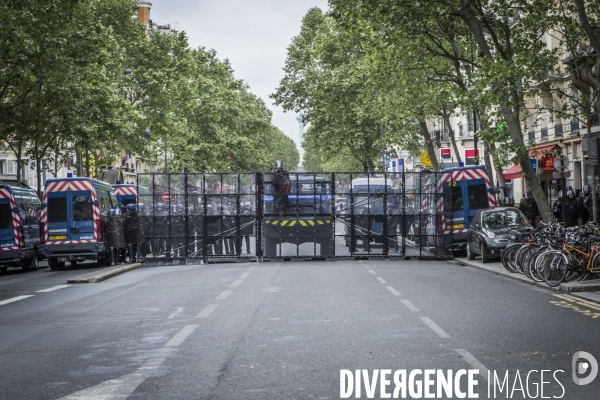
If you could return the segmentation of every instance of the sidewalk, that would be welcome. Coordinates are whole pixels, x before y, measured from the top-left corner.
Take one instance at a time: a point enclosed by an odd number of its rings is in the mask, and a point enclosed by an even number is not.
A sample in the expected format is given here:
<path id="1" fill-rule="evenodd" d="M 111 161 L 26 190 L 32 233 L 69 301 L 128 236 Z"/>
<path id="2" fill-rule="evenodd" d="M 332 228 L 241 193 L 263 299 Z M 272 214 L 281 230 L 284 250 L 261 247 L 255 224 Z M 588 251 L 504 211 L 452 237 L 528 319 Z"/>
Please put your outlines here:
<path id="1" fill-rule="evenodd" d="M 592 280 L 588 281 L 563 283 L 558 287 L 550 287 L 544 282 L 535 282 L 521 273 L 511 273 L 504 268 L 501 262 L 492 262 L 483 264 L 481 260 L 469 260 L 465 258 L 455 259 L 451 262 L 457 265 L 464 266 L 469 266 L 488 271 L 504 277 L 542 288 L 557 292 L 567 293 L 567 294 L 597 303 L 600 303 L 600 280 Z"/>
<path id="2" fill-rule="evenodd" d="M 133 263 L 131 264 L 123 264 L 111 267 L 109 267 L 83 275 L 73 278 L 67 280 L 67 283 L 96 283 L 110 278 L 140 267 L 144 265 L 143 263 Z"/>

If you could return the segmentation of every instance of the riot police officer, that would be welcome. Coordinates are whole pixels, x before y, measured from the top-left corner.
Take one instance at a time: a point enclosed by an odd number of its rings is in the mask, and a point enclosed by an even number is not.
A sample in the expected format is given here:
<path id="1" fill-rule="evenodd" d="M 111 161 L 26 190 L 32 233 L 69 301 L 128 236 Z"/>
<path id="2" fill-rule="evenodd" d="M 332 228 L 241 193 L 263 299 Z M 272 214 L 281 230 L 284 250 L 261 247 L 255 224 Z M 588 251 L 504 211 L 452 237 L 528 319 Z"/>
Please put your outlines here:
<path id="1" fill-rule="evenodd" d="M 528 190 L 524 194 L 524 198 L 522 198 L 520 204 L 519 209 L 524 212 L 531 224 L 534 228 L 536 225 L 536 218 L 540 213 L 536 202 L 532 195 L 532 192 Z"/>
<path id="2" fill-rule="evenodd" d="M 396 214 L 392 205 L 388 203 L 386 210 L 387 234 L 388 252 L 397 252 L 399 249 L 397 237 L 398 221 L 398 217 Z"/>
<path id="3" fill-rule="evenodd" d="M 557 198 L 554 202 L 552 207 L 555 217 L 558 222 L 563 222 L 562 213 L 563 196 L 563 192 L 561 189 L 558 193 Z"/>
<path id="4" fill-rule="evenodd" d="M 222 250 L 222 238 L 221 238 L 223 229 L 222 228 L 222 215 L 214 215 L 212 208 L 207 209 L 207 253 L 212 254 L 221 255 L 223 251 Z"/>
<path id="5" fill-rule="evenodd" d="M 564 221 L 567 227 L 572 227 L 577 225 L 578 221 L 578 217 L 581 212 L 581 204 L 575 196 L 575 191 L 571 189 L 567 191 L 566 196 L 564 200 L 565 208 L 565 216 Z"/>
<path id="6" fill-rule="evenodd" d="M 153 223 L 153 232 L 154 234 L 152 242 L 152 252 L 155 257 L 167 251 L 167 238 L 169 229 L 168 222 L 169 224 L 168 217 L 169 213 L 166 206 L 162 203 L 158 203 L 154 208 Z"/>
<path id="7" fill-rule="evenodd" d="M 288 203 L 289 205 L 289 200 L 288 196 L 291 192 L 291 184 L 288 172 L 283 169 L 283 165 L 282 161 L 278 160 L 275 165 L 273 173 L 274 210 L 281 214 L 287 213 Z"/>
<path id="8" fill-rule="evenodd" d="M 592 216 L 592 198 L 590 186 L 586 184 L 583 188 L 581 193 L 582 205 L 582 211 L 581 216 L 582 224 L 586 224 L 590 220 Z"/>
<path id="9" fill-rule="evenodd" d="M 169 250 L 172 249 L 174 257 L 180 257 L 182 254 L 184 249 L 185 231 L 185 209 L 183 204 L 177 204 L 173 209 L 173 211 L 169 217 L 169 225 L 170 229 L 169 236 Z"/>
<path id="10" fill-rule="evenodd" d="M 125 261 L 130 262 L 135 261 L 138 250 L 138 238 L 143 238 L 144 236 L 143 231 L 140 230 L 142 227 L 138 213 L 136 204 L 131 203 L 126 206 L 126 212 L 124 216 L 124 220 L 123 227 L 126 246 Z"/>

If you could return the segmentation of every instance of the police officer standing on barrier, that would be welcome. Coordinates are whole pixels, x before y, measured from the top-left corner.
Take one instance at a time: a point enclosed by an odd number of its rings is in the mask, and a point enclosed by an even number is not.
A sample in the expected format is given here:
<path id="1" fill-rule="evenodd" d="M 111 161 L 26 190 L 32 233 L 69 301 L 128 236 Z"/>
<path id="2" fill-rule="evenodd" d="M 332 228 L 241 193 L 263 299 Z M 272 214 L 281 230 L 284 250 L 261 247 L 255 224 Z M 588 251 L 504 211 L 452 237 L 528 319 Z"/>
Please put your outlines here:
<path id="1" fill-rule="evenodd" d="M 533 227 L 536 227 L 536 218 L 540 213 L 536 202 L 530 190 L 524 192 L 524 196 L 521 200 L 519 208 L 527 217 Z"/>
<path id="2" fill-rule="evenodd" d="M 283 169 L 283 165 L 282 161 L 278 160 L 275 165 L 275 168 L 273 172 L 273 181 L 274 201 L 274 205 L 275 209 L 281 214 L 287 213 L 288 203 L 289 205 L 289 200 L 288 196 L 291 191 L 291 184 L 288 172 Z"/>
<path id="3" fill-rule="evenodd" d="M 580 215 L 582 206 L 579 200 L 575 196 L 575 191 L 571 189 L 566 192 L 566 198 L 564 199 L 565 209 L 565 216 L 564 220 L 566 227 L 570 227 L 577 226 L 578 220 L 578 216 Z"/>

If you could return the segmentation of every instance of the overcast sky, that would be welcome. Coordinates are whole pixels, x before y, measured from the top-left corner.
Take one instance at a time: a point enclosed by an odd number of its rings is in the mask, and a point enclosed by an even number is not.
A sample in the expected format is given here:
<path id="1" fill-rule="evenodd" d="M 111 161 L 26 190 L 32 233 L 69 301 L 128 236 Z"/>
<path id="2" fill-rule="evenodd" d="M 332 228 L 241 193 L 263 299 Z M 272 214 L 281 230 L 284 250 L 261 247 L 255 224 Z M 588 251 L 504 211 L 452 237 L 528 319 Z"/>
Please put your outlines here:
<path id="1" fill-rule="evenodd" d="M 316 6 L 324 11 L 328 9 L 327 0 L 151 0 L 153 4 L 149 15 L 154 22 L 169 23 L 174 27 L 187 33 L 191 48 L 203 47 L 216 49 L 219 59 L 229 59 L 234 70 L 236 78 L 244 80 L 250 87 L 251 92 L 263 99 L 265 103 L 273 112 L 273 124 L 279 128 L 288 136 L 295 140 L 299 147 L 299 129 L 295 114 L 283 112 L 282 108 L 272 105 L 273 101 L 267 96 L 274 92 L 283 76 L 283 69 L 290 40 L 299 33 L 302 19 L 309 9 Z"/>

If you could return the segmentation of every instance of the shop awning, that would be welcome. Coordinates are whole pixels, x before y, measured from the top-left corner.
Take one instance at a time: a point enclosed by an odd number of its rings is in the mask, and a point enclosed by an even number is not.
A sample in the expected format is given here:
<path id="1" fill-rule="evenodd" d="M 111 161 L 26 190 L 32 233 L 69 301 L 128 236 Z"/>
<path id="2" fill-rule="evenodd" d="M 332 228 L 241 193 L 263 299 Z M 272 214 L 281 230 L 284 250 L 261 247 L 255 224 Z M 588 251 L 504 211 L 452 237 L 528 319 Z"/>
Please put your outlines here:
<path id="1" fill-rule="evenodd" d="M 507 170 L 503 172 L 503 175 L 506 180 L 518 179 L 523 177 L 521 171 L 521 166 L 518 164 L 511 167 Z"/>
<path id="2" fill-rule="evenodd" d="M 530 158 L 540 158 L 544 155 L 544 151 L 551 151 L 559 147 L 556 143 L 552 145 L 542 146 L 536 148 L 529 151 L 529 156 Z M 536 157 L 536 153 L 537 153 L 537 157 Z"/>

